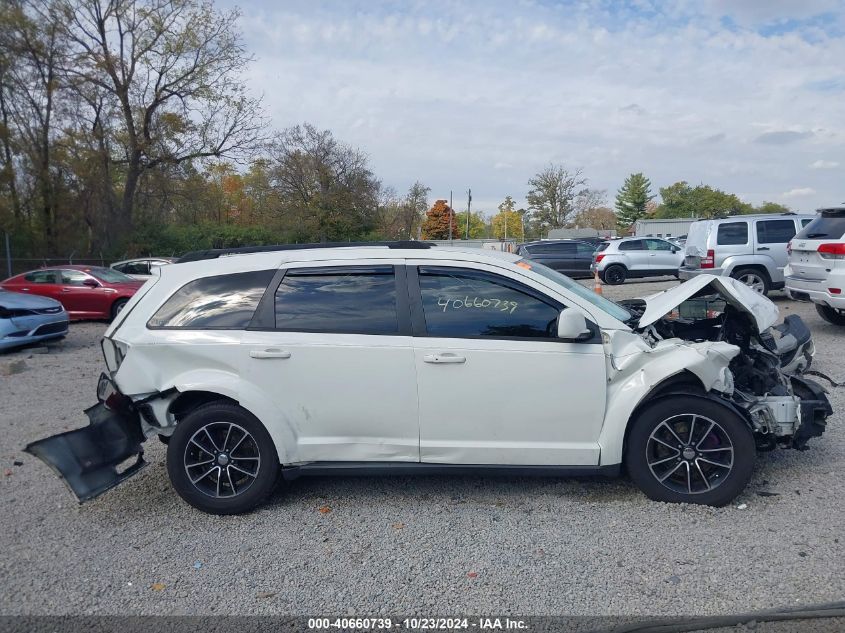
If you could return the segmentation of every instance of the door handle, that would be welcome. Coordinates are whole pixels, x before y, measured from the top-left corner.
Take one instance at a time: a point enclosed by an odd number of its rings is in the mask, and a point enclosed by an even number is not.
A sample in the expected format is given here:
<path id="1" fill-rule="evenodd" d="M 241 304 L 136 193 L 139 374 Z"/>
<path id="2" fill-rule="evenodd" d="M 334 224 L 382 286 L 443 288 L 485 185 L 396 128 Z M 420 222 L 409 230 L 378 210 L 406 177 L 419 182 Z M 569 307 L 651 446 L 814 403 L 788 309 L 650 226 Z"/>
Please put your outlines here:
<path id="1" fill-rule="evenodd" d="M 768 251 L 771 249 L 768 247 L 758 247 L 757 250 L 760 251 Z"/>
<path id="2" fill-rule="evenodd" d="M 270 348 L 263 350 L 251 350 L 249 354 L 251 358 L 262 359 L 272 359 L 276 358 L 283 359 L 287 359 L 291 357 L 291 353 L 285 350 Z"/>
<path id="3" fill-rule="evenodd" d="M 61 292 L 70 292 L 70 289 L 66 288 L 62 288 Z"/>
<path id="4" fill-rule="evenodd" d="M 466 362 L 466 358 L 462 356 L 458 356 L 453 354 L 428 354 L 423 357 L 424 362 L 435 364 L 461 364 Z"/>
<path id="5" fill-rule="evenodd" d="M 27 291 L 31 290 L 27 287 L 25 287 L 20 289 L 23 291 Z"/>

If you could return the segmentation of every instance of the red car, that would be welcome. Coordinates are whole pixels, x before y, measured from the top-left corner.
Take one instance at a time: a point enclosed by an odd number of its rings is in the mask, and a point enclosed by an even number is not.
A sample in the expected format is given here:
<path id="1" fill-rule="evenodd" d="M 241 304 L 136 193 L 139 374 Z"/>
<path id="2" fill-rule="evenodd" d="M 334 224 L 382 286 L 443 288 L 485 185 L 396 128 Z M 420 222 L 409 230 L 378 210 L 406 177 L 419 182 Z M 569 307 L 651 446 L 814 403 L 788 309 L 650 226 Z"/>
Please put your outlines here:
<path id="1" fill-rule="evenodd" d="M 12 277 L 0 283 L 0 287 L 12 291 L 44 296 L 57 300 L 62 304 L 71 319 L 113 319 L 144 282 L 133 279 L 124 274 L 109 268 L 83 265 L 63 265 L 31 271 Z"/>

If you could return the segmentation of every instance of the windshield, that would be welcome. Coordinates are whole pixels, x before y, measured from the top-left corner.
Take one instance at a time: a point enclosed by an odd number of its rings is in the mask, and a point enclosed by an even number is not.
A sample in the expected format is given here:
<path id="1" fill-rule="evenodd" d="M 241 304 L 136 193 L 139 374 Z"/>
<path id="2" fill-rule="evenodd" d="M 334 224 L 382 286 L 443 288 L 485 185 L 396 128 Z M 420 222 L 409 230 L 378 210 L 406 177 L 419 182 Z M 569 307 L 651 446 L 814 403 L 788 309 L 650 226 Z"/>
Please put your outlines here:
<path id="1" fill-rule="evenodd" d="M 531 270 L 563 287 L 622 322 L 629 320 L 632 316 L 628 311 L 617 304 L 599 295 L 564 275 L 550 268 L 535 261 L 521 260 L 515 263 L 521 267 Z"/>
<path id="2" fill-rule="evenodd" d="M 89 274 L 102 281 L 110 283 L 117 283 L 136 282 L 138 281 L 120 272 L 113 269 L 101 267 L 86 269 Z"/>

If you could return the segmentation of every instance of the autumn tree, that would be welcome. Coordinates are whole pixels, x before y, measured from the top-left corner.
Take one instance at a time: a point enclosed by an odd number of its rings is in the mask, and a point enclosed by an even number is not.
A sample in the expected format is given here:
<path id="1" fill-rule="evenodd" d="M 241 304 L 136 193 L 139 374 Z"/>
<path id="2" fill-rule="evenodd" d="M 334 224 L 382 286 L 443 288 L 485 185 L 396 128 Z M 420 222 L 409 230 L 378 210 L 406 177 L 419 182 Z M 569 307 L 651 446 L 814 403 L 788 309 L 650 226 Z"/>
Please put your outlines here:
<path id="1" fill-rule="evenodd" d="M 461 237 L 455 215 L 453 211 L 446 200 L 435 200 L 434 205 L 426 212 L 426 216 L 422 224 L 422 237 L 426 240 L 438 240 L 449 239 L 450 233 L 450 223 L 451 225 L 451 235 L 455 238 Z"/>
<path id="2" fill-rule="evenodd" d="M 135 197 L 143 174 L 160 166 L 205 158 L 241 157 L 256 147 L 262 136 L 263 120 L 258 101 L 247 95 L 243 75 L 249 62 L 236 27 L 238 11 L 217 12 L 211 4 L 196 0 L 58 0 L 49 6 L 60 14 L 68 47 L 61 69 L 73 81 L 98 88 L 113 102 L 118 116 L 113 135 L 120 152 L 112 158 L 123 170 L 118 207 L 114 212 L 112 231 L 125 232 L 133 229 Z"/>
<path id="3" fill-rule="evenodd" d="M 595 206 L 582 210 L 575 218 L 574 223 L 581 228 L 591 228 L 599 230 L 611 230 L 617 228 L 618 219 L 615 212 L 608 207 L 602 206 Z"/>
<path id="4" fill-rule="evenodd" d="M 497 238 L 501 239 L 505 239 L 509 238 L 513 239 L 521 237 L 523 233 L 522 228 L 522 216 L 515 210 L 516 206 L 511 196 L 508 195 L 503 202 L 498 205 L 499 213 L 494 216 L 491 220 L 491 227 L 493 235 Z"/>
<path id="5" fill-rule="evenodd" d="M 617 193 L 615 206 L 617 213 L 617 223 L 622 228 L 627 228 L 646 215 L 648 203 L 655 197 L 651 192 L 651 182 L 641 173 L 633 173 L 627 177 L 624 183 Z"/>

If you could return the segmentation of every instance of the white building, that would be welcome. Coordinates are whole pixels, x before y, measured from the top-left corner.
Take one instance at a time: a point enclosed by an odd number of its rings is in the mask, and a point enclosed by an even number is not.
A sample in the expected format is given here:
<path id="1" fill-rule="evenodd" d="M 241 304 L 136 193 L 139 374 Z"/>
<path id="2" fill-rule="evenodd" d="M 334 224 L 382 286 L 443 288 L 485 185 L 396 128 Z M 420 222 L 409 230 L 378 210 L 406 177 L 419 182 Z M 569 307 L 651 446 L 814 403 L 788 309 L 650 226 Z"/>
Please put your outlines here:
<path id="1" fill-rule="evenodd" d="M 689 226 L 699 218 L 643 219 L 637 220 L 634 224 L 634 228 L 633 235 L 640 237 L 644 236 L 659 237 L 678 237 L 688 235 Z"/>

